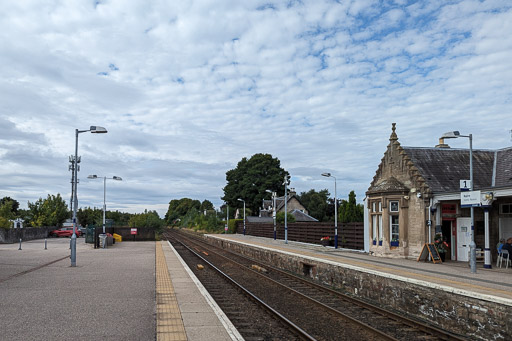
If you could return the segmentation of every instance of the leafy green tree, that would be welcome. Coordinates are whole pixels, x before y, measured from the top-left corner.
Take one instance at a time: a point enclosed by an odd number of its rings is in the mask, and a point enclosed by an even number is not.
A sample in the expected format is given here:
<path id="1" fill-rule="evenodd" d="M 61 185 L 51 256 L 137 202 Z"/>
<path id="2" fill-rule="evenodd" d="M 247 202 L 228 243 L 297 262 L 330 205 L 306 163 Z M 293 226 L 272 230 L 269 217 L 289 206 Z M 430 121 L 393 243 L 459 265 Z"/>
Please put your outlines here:
<path id="1" fill-rule="evenodd" d="M 92 208 L 89 207 L 85 208 L 80 208 L 77 212 L 77 218 L 78 222 L 81 226 L 85 227 L 89 225 L 93 225 L 101 226 L 102 224 L 102 217 L 103 213 L 101 209 L 97 208 Z"/>
<path id="2" fill-rule="evenodd" d="M 276 217 L 276 222 L 280 224 L 284 224 L 284 212 L 277 212 Z M 288 223 L 292 223 L 296 221 L 295 217 L 289 212 L 287 214 L 287 221 Z"/>
<path id="3" fill-rule="evenodd" d="M 0 216 L 8 221 L 13 219 L 16 217 L 16 213 L 13 209 L 14 205 L 13 201 L 5 199 L 9 197 L 4 197 L 0 202 Z"/>
<path id="4" fill-rule="evenodd" d="M 30 224 L 35 227 L 48 226 L 56 226 L 60 227 L 65 220 L 69 217 L 69 214 L 66 202 L 62 198 L 60 194 L 54 195 L 50 195 L 45 199 L 39 198 L 36 202 L 32 203 L 28 202 L 28 204 L 30 215 Z"/>
<path id="5" fill-rule="evenodd" d="M 224 195 L 221 199 L 225 201 L 229 206 L 231 211 L 232 208 L 243 208 L 243 203 L 237 200 L 240 198 L 245 200 L 247 209 L 248 208 L 253 212 L 258 212 L 263 199 L 268 199 L 269 195 L 266 190 L 276 191 L 280 195 L 284 195 L 284 187 L 282 184 L 285 176 L 289 176 L 288 172 L 281 168 L 279 159 L 273 157 L 269 154 L 254 154 L 250 159 L 244 157 L 237 165 L 235 169 L 227 171 L 226 176 L 227 185 L 224 188 Z"/>
<path id="6" fill-rule="evenodd" d="M 10 210 L 14 215 L 15 216 L 18 214 L 19 202 L 9 197 L 5 197 L 1 199 L 0 200 L 0 207 L 9 202 Z M 10 219 L 12 219 L 11 217 Z"/>
<path id="7" fill-rule="evenodd" d="M 214 207 L 212 202 L 208 200 L 204 200 L 201 204 L 200 207 L 200 211 L 202 212 L 207 211 L 214 210 Z"/>
<path id="8" fill-rule="evenodd" d="M 184 217 L 191 209 L 195 209 L 196 211 L 200 210 L 201 206 L 201 202 L 199 200 L 195 200 L 188 198 L 184 198 L 180 199 L 174 199 L 169 202 L 168 210 L 165 216 L 165 220 L 168 224 L 172 224 L 176 219 L 180 219 Z"/>
<path id="9" fill-rule="evenodd" d="M 327 189 L 321 190 L 317 193 L 313 188 L 307 192 L 302 192 L 298 197 L 298 198 L 308 211 L 311 216 L 321 221 L 329 221 L 328 211 L 329 201 L 329 193 Z"/>
<path id="10" fill-rule="evenodd" d="M 361 204 L 357 204 L 356 199 L 356 195 L 354 191 L 349 192 L 349 197 L 348 201 L 342 200 L 340 207 L 339 214 L 339 218 L 340 222 L 363 222 L 364 218 L 364 206 Z"/>
<path id="11" fill-rule="evenodd" d="M 161 229 L 164 225 L 164 221 L 161 219 L 156 211 L 149 211 L 145 210 L 144 213 L 138 214 L 133 215 L 130 219 L 128 223 L 129 227 L 140 228 L 146 227 L 147 228 L 151 228 L 157 230 Z"/>

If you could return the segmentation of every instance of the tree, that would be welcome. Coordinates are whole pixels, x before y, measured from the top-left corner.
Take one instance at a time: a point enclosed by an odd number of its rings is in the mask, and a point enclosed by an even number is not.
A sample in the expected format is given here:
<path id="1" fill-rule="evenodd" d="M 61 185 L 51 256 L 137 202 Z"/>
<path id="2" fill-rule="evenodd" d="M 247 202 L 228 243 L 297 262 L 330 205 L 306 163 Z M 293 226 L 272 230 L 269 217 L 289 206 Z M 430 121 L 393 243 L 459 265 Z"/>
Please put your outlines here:
<path id="1" fill-rule="evenodd" d="M 19 206 L 19 202 L 9 197 L 2 197 L 4 198 L 0 199 L 0 207 L 9 202 L 10 210 L 15 215 L 17 215 Z"/>
<path id="2" fill-rule="evenodd" d="M 276 217 L 276 222 L 280 224 L 284 224 L 284 216 L 285 218 L 284 212 L 277 212 Z M 287 214 L 287 223 L 291 223 L 296 222 L 295 216 L 293 216 L 289 211 Z"/>
<path id="3" fill-rule="evenodd" d="M 201 207 L 201 203 L 199 200 L 195 200 L 188 198 L 183 198 L 178 200 L 174 199 L 169 202 L 169 207 L 164 219 L 169 224 L 173 224 L 174 221 L 179 218 L 180 219 L 182 218 L 192 209 L 199 211 Z"/>
<path id="4" fill-rule="evenodd" d="M 129 227 L 140 228 L 144 228 L 142 227 L 155 229 L 157 230 L 160 229 L 164 226 L 164 221 L 161 219 L 156 211 L 149 211 L 145 210 L 144 213 L 138 214 L 133 215 L 130 219 L 128 223 Z"/>
<path id="5" fill-rule="evenodd" d="M 40 198 L 34 203 L 28 203 L 30 218 L 30 224 L 35 227 L 48 226 L 62 226 L 62 223 L 68 218 L 69 214 L 66 202 L 62 198 L 60 194 L 54 195 L 50 195 L 45 199 Z"/>
<path id="6" fill-rule="evenodd" d="M 102 225 L 102 210 L 101 210 L 97 208 L 92 209 L 89 207 L 85 208 L 80 208 L 77 212 L 77 219 L 79 224 L 84 227 L 95 224 L 98 225 Z"/>
<path id="7" fill-rule="evenodd" d="M 248 208 L 253 212 L 258 212 L 262 204 L 262 199 L 268 199 L 269 195 L 265 190 L 275 191 L 280 195 L 284 195 L 284 187 L 282 184 L 285 176 L 289 176 L 288 172 L 281 168 L 279 159 L 273 157 L 269 154 L 254 154 L 250 159 L 244 158 L 237 163 L 237 168 L 227 171 L 226 176 L 227 185 L 224 188 L 224 195 L 221 199 L 225 201 L 231 208 L 243 208 L 243 203 L 238 200 L 239 198 L 245 200 L 247 209 Z"/>
<path id="8" fill-rule="evenodd" d="M 8 221 L 14 219 L 16 215 L 16 213 L 13 208 L 15 204 L 13 202 L 10 198 L 6 197 L 0 200 L 0 216 Z"/>
<path id="9" fill-rule="evenodd" d="M 201 212 L 207 211 L 214 210 L 214 207 L 212 202 L 208 200 L 204 200 L 201 204 L 200 209 Z"/>
<path id="10" fill-rule="evenodd" d="M 354 191 L 349 192 L 349 197 L 348 201 L 342 200 L 340 207 L 339 217 L 341 222 L 345 223 L 346 222 L 363 222 L 364 218 L 364 206 L 361 204 L 357 204 L 356 199 L 356 195 Z"/>
<path id="11" fill-rule="evenodd" d="M 322 190 L 317 193 L 313 188 L 307 192 L 303 192 L 297 196 L 300 201 L 308 211 L 311 216 L 321 221 L 329 221 L 328 211 L 329 201 L 329 193 L 327 189 Z M 332 217 L 335 215 L 333 213 Z"/>

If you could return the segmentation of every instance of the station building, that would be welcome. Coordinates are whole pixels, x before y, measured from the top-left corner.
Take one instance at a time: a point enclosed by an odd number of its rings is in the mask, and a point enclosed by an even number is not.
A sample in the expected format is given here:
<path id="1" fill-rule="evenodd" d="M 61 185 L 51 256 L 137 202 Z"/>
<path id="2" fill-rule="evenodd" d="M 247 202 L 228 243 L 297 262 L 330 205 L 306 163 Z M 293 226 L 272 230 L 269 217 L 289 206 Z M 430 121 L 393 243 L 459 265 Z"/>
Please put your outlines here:
<path id="1" fill-rule="evenodd" d="M 469 246 L 471 239 L 471 228 L 470 209 L 461 204 L 461 187 L 464 181 L 470 179 L 470 149 L 450 148 L 442 138 L 436 147 L 404 147 L 399 143 L 394 122 L 389 143 L 376 173 L 366 194 L 366 211 L 365 232 L 368 237 L 366 249 L 375 256 L 397 258 L 417 258 L 425 243 L 433 242 L 436 233 L 441 233 L 449 246 L 445 259 L 464 262 L 469 261 Z M 492 261 L 497 255 L 496 245 L 501 238 L 512 237 L 512 147 L 495 150 L 472 150 L 473 160 L 473 194 L 478 194 L 480 199 L 478 204 L 471 204 L 474 208 L 474 232 L 478 259 L 485 262 L 484 267 L 491 267 Z"/>

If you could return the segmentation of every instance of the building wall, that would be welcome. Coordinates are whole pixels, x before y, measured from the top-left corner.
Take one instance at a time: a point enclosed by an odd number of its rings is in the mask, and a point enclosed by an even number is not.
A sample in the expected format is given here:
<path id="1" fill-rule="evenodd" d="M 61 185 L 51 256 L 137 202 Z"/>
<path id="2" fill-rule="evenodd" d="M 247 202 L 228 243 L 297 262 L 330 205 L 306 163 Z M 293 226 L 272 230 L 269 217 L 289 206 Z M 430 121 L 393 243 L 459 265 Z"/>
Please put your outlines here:
<path id="1" fill-rule="evenodd" d="M 426 224 L 428 200 L 423 192 L 416 179 L 411 175 L 409 161 L 404 157 L 404 153 L 397 140 L 391 140 L 386 151 L 373 182 L 367 194 L 370 213 L 368 226 L 370 237 L 370 253 L 379 256 L 397 258 L 414 258 L 418 257 L 427 238 L 427 228 Z M 390 245 L 390 218 L 389 205 L 390 201 L 399 201 L 399 245 L 395 247 Z M 382 202 L 382 224 L 383 232 L 381 245 L 377 242 L 373 246 L 373 233 L 372 204 L 376 200 Z M 399 183 L 394 185 L 392 181 Z"/>

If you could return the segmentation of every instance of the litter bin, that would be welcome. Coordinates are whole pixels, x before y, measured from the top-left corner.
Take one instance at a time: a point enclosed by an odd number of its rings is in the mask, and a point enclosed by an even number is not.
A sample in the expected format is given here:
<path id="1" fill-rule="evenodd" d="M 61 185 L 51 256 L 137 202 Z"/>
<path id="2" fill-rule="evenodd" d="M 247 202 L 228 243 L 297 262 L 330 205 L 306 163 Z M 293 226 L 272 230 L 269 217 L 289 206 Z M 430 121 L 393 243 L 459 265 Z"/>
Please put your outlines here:
<path id="1" fill-rule="evenodd" d="M 107 235 L 105 234 L 100 234 L 99 237 L 100 244 L 100 248 L 106 248 L 107 246 Z"/>
<path id="2" fill-rule="evenodd" d="M 91 225 L 89 225 L 86 229 L 86 238 L 85 242 L 88 243 L 94 243 L 94 239 L 95 227 Z"/>
<path id="3" fill-rule="evenodd" d="M 107 240 L 107 246 L 112 246 L 113 244 L 113 236 L 109 233 L 107 233 L 106 242 Z"/>

